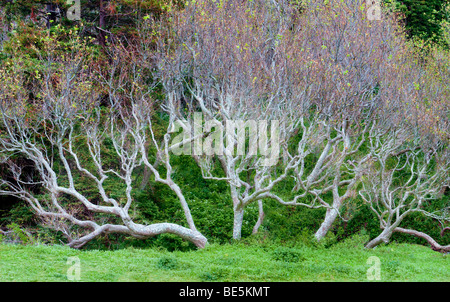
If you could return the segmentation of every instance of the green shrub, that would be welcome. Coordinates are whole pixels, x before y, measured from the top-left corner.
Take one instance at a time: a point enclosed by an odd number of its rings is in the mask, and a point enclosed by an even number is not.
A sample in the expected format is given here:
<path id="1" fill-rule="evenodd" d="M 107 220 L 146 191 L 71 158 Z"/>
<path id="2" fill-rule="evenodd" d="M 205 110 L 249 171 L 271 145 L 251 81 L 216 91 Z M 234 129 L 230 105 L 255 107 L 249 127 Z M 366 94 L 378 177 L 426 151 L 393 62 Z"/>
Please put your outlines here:
<path id="1" fill-rule="evenodd" d="M 157 237 L 151 242 L 151 245 L 163 248 L 170 252 L 176 251 L 180 251 L 185 252 L 191 250 L 195 250 L 196 248 L 194 244 L 181 238 L 178 236 L 171 234 L 162 234 Z"/>
<path id="2" fill-rule="evenodd" d="M 16 223 L 21 225 L 25 225 L 29 226 L 34 225 L 35 215 L 31 210 L 27 203 L 23 201 L 19 200 L 13 204 L 8 210 L 5 210 L 3 214 L 0 218 L 0 223 L 8 224 L 12 223 Z"/>
<path id="3" fill-rule="evenodd" d="M 361 231 L 349 237 L 348 237 L 341 241 L 335 244 L 332 248 L 356 249 L 360 249 L 364 248 L 365 244 L 369 241 L 369 237 L 368 232 L 364 229 L 361 230 Z"/>
<path id="4" fill-rule="evenodd" d="M 17 224 L 16 223 L 12 223 L 7 226 L 12 232 L 12 239 L 17 243 L 24 245 L 34 244 L 36 240 L 33 237 L 30 233 L 23 229 Z"/>
<path id="5" fill-rule="evenodd" d="M 277 261 L 288 262 L 297 262 L 305 260 L 305 259 L 298 250 L 292 248 L 284 247 L 279 247 L 274 249 L 271 255 L 273 260 Z"/>

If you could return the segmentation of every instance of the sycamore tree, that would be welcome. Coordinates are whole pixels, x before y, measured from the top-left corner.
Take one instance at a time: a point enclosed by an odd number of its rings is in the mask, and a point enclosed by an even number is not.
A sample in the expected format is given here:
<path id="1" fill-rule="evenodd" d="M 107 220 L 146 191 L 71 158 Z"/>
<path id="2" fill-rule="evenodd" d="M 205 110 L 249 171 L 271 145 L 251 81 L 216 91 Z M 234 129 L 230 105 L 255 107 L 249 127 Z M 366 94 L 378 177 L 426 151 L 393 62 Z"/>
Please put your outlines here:
<path id="1" fill-rule="evenodd" d="M 61 232 L 67 239 L 69 247 L 79 248 L 98 236 L 111 233 L 123 234 L 143 239 L 165 233 L 175 234 L 203 248 L 208 240 L 196 229 L 186 201 L 180 189 L 171 178 L 172 171 L 169 160 L 167 134 L 162 139 L 154 135 L 152 121 L 155 105 L 150 93 L 153 85 L 144 85 L 146 79 L 138 60 L 129 61 L 129 52 L 118 46 L 112 55 L 110 68 L 98 70 L 89 60 L 90 48 L 78 38 L 62 44 L 62 53 L 58 52 L 56 36 L 50 35 L 43 43 L 46 49 L 42 60 L 46 66 L 35 73 L 34 99 L 29 98 L 29 87 L 23 87 L 23 72 L 20 55 L 15 61 L 1 67 L 0 110 L 0 153 L 2 172 L 0 182 L 0 194 L 23 199 L 45 224 Z M 175 193 L 185 214 L 187 226 L 166 222 L 143 224 L 135 220 L 133 208 L 136 171 L 142 165 L 148 166 L 157 181 L 166 185 Z M 110 107 L 101 107 L 96 87 L 99 83 L 106 85 L 110 95 Z M 157 154 L 150 157 L 152 145 L 156 147 Z M 165 173 L 161 172 L 161 164 Z"/>
<path id="2" fill-rule="evenodd" d="M 307 1 L 299 5 L 282 1 L 262 1 L 191 1 L 184 10 L 170 17 L 167 24 L 154 21 L 151 28 L 157 28 L 155 60 L 158 78 L 166 96 L 164 109 L 178 117 L 177 124 L 188 135 L 185 139 L 203 139 L 208 148 L 187 147 L 187 151 L 197 160 L 205 178 L 227 181 L 234 210 L 233 238 L 239 239 L 245 208 L 252 203 L 258 203 L 260 216 L 254 229 L 255 233 L 264 219 L 263 200 L 273 199 L 282 204 L 327 209 L 323 224 L 315 234 L 318 241 L 325 236 L 347 201 L 357 196 L 358 185 L 369 166 L 370 155 L 365 151 L 369 136 L 383 135 L 384 125 L 377 122 L 379 115 L 396 110 L 398 103 L 404 102 L 414 90 L 414 83 L 402 84 L 394 67 L 409 63 L 403 54 L 406 43 L 392 16 L 387 16 L 380 21 L 370 21 L 363 1 Z M 285 183 L 292 187 L 292 195 L 279 194 L 277 186 Z M 397 98 L 388 100 L 393 86 L 400 89 Z M 253 121 L 266 122 L 260 129 Z M 268 127 L 273 121 L 276 129 L 270 132 Z M 272 164 L 267 164 L 268 157 L 274 159 Z M 195 119 L 196 114 L 201 114 L 202 119 Z M 229 124 L 239 125 L 230 129 Z M 411 72 L 410 68 L 400 72 Z"/>

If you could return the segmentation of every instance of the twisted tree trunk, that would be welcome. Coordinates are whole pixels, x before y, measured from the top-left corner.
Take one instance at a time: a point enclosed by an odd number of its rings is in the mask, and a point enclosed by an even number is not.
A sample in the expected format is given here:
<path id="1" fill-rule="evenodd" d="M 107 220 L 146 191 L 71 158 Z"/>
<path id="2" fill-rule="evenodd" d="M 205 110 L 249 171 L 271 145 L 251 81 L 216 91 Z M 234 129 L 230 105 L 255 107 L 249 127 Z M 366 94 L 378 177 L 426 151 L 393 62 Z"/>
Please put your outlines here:
<path id="1" fill-rule="evenodd" d="M 382 243 L 388 243 L 394 231 L 394 228 L 390 228 L 388 227 L 384 229 L 381 234 L 380 234 L 375 238 L 368 242 L 365 247 L 369 249 L 375 248 L 377 246 Z"/>
<path id="2" fill-rule="evenodd" d="M 331 209 L 327 209 L 325 217 L 321 225 L 314 235 L 317 241 L 319 241 L 323 239 L 331 228 L 338 215 L 338 211 L 333 208 Z"/>
<path id="3" fill-rule="evenodd" d="M 258 219 L 253 229 L 252 234 L 256 234 L 258 231 L 264 220 L 265 215 L 263 207 L 263 203 L 262 200 L 259 200 L 258 203 L 259 212 Z"/>
<path id="4" fill-rule="evenodd" d="M 342 204 L 341 199 L 338 197 L 334 197 L 332 208 L 328 208 L 326 212 L 324 220 L 319 228 L 314 235 L 317 241 L 319 241 L 323 239 L 329 231 L 339 215 L 339 210 Z"/>
<path id="5" fill-rule="evenodd" d="M 366 248 L 371 249 L 382 243 L 388 243 L 390 239 L 394 232 L 396 232 L 413 235 L 414 236 L 425 239 L 430 245 L 431 249 L 443 253 L 450 252 L 450 245 L 444 245 L 446 246 L 441 245 L 435 241 L 432 237 L 425 233 L 419 231 L 397 227 L 392 227 L 385 228 L 381 234 L 366 244 Z M 448 227 L 442 230 L 441 235 L 442 237 L 446 230 L 450 230 Z"/>
<path id="6" fill-rule="evenodd" d="M 450 252 L 450 245 L 447 245 L 443 246 L 436 242 L 432 237 L 425 233 L 419 231 L 397 227 L 397 228 L 394 229 L 394 232 L 398 232 L 412 235 L 424 239 L 429 243 L 432 250 L 437 251 L 442 253 L 446 253 Z M 446 230 L 450 230 L 450 228 L 449 227 L 442 229 L 441 235 L 442 237 Z"/>
<path id="7" fill-rule="evenodd" d="M 199 248 L 204 248 L 207 242 L 207 239 L 200 232 L 171 223 L 159 223 L 147 226 L 134 224 L 134 228 L 132 230 L 126 226 L 108 224 L 98 227 L 92 232 L 78 239 L 72 241 L 67 245 L 73 248 L 79 249 L 91 240 L 103 234 L 115 233 L 126 234 L 140 239 L 144 239 L 165 233 L 169 233 L 177 235 L 193 243 Z"/>

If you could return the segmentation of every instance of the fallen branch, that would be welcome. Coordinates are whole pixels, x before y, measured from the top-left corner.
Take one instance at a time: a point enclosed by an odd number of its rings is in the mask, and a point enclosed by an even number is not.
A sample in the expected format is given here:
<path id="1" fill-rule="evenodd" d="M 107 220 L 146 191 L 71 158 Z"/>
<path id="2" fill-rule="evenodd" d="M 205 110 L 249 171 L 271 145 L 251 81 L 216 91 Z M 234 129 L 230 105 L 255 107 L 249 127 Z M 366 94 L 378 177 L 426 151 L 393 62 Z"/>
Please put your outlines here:
<path id="1" fill-rule="evenodd" d="M 412 235 L 421 238 L 425 239 L 431 246 L 431 249 L 442 253 L 450 252 L 450 245 L 443 246 L 436 242 L 432 237 L 425 233 L 414 230 L 397 227 L 397 228 L 394 229 L 394 232 L 398 232 Z M 450 228 L 443 228 L 445 229 L 441 232 L 441 236 L 443 235 L 444 231 L 450 229 Z"/>
<path id="2" fill-rule="evenodd" d="M 441 232 L 440 234 L 442 238 L 444 235 L 445 231 L 450 231 L 450 227 L 445 227 Z"/>

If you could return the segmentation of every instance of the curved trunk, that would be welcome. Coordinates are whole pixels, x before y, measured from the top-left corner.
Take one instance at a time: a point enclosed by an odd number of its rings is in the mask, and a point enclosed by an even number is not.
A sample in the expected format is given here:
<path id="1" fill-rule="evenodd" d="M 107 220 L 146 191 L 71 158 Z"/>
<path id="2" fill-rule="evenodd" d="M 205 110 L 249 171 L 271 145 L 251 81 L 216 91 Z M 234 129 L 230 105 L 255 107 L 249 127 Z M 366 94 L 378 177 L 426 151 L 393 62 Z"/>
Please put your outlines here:
<path id="1" fill-rule="evenodd" d="M 447 227 L 443 228 L 440 235 L 442 236 L 440 237 L 443 237 L 445 232 L 448 231 L 450 231 L 450 227 Z"/>
<path id="2" fill-rule="evenodd" d="M 174 234 L 193 243 L 199 248 L 204 248 L 207 243 L 207 238 L 203 236 L 200 232 L 172 223 L 159 223 L 147 226 L 133 223 L 133 230 L 126 226 L 114 225 L 105 225 L 97 228 L 92 232 L 78 239 L 71 241 L 68 245 L 73 248 L 80 248 L 93 239 L 103 234 L 116 233 L 127 234 L 140 239 L 143 239 L 166 233 Z"/>
<path id="3" fill-rule="evenodd" d="M 398 227 L 403 220 L 410 211 L 409 209 L 399 216 L 397 216 L 396 220 L 392 223 L 393 218 L 395 214 L 394 212 L 391 212 L 388 218 L 384 223 L 383 231 L 375 238 L 368 243 L 367 243 L 365 247 L 371 249 L 384 242 L 384 243 L 388 243 L 393 233 Z"/>
<path id="4" fill-rule="evenodd" d="M 331 228 L 334 222 L 338 216 L 338 211 L 334 208 L 330 209 L 327 209 L 325 217 L 320 227 L 316 232 L 314 236 L 315 236 L 316 240 L 319 241 L 323 239 Z"/>
<path id="5" fill-rule="evenodd" d="M 259 214 L 258 219 L 253 229 L 252 234 L 256 234 L 258 232 L 259 228 L 262 224 L 264 220 L 265 215 L 263 207 L 263 204 L 261 200 L 258 201 Z"/>
<path id="6" fill-rule="evenodd" d="M 343 201 L 339 195 L 338 190 L 336 185 L 333 191 L 333 199 L 332 208 L 328 208 L 326 212 L 324 220 L 318 230 L 316 231 L 315 236 L 316 240 L 319 241 L 323 239 L 331 228 L 333 224 L 339 215 L 339 211 L 342 205 L 342 201 Z"/>
<path id="7" fill-rule="evenodd" d="M 197 231 L 191 212 L 187 202 L 182 192 L 180 187 L 177 184 L 170 180 L 169 182 L 169 186 L 171 189 L 177 196 L 179 200 L 185 215 L 186 220 L 190 229 L 193 231 Z"/>
<path id="8" fill-rule="evenodd" d="M 159 224 L 154 224 L 147 226 L 145 226 L 143 230 L 135 235 L 139 237 L 143 236 L 146 237 L 152 237 L 156 235 L 167 233 L 174 234 L 193 243 L 199 248 L 204 248 L 207 243 L 206 237 L 196 230 L 193 230 L 189 228 L 183 227 L 179 225 L 171 223 L 157 223 Z"/>
<path id="9" fill-rule="evenodd" d="M 132 231 L 128 228 L 126 226 L 116 225 L 111 225 L 107 224 L 109 225 L 105 225 L 98 227 L 95 228 L 94 231 L 84 236 L 77 239 L 73 240 L 68 243 L 68 246 L 72 248 L 78 249 L 82 247 L 90 241 L 103 234 L 115 233 L 131 235 Z"/>
<path id="10" fill-rule="evenodd" d="M 393 229 L 391 226 L 390 228 L 386 228 L 382 231 L 380 235 L 368 242 L 365 247 L 369 249 L 371 249 L 377 246 L 382 243 L 388 243 L 393 233 Z"/>

